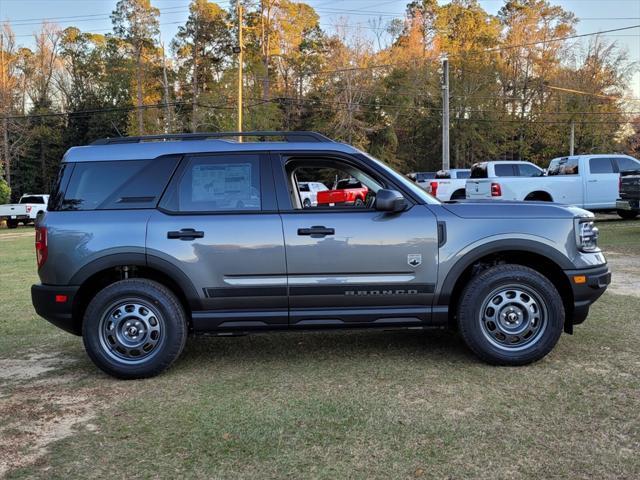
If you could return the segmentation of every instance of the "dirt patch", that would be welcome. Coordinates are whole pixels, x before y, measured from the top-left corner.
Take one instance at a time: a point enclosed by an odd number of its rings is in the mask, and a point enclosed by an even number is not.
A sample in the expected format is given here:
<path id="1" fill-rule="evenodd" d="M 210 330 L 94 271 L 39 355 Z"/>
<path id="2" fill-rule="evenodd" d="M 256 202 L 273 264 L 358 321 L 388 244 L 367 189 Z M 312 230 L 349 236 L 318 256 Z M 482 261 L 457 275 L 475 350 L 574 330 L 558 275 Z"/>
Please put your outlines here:
<path id="1" fill-rule="evenodd" d="M 9 240 L 19 238 L 29 237 L 33 237 L 35 232 L 31 231 L 29 232 L 9 233 L 5 233 L 1 235 L 0 236 L 0 241 L 3 240 Z"/>
<path id="2" fill-rule="evenodd" d="M 34 464 L 47 453 L 49 445 L 71 435 L 79 428 L 96 429 L 95 425 L 89 422 L 94 418 L 99 407 L 112 401 L 115 396 L 121 395 L 121 388 L 117 381 L 101 378 L 98 386 L 85 381 L 86 386 L 78 386 L 78 382 L 83 376 L 62 371 L 55 375 L 51 374 L 74 361 L 49 354 L 32 353 L 27 358 L 19 360 L 7 359 L 0 359 L 0 431 L 0 479 L 12 470 Z"/>
<path id="3" fill-rule="evenodd" d="M 636 256 L 608 251 L 606 255 L 608 263 L 612 271 L 612 281 L 607 291 L 616 294 L 633 296 L 640 298 L 640 257 Z"/>
<path id="4" fill-rule="evenodd" d="M 22 359 L 0 359 L 0 381 L 13 380 L 29 380 L 37 377 L 73 362 L 73 360 L 61 358 L 59 355 L 33 353 Z"/>

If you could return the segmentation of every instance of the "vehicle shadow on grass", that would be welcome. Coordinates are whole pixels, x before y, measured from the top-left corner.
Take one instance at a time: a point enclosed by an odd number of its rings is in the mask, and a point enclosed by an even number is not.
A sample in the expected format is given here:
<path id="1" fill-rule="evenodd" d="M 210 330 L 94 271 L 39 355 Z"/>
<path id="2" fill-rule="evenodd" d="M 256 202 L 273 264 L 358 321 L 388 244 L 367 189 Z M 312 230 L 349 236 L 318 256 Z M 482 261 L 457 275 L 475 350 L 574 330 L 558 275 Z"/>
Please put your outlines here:
<path id="1" fill-rule="evenodd" d="M 380 357 L 408 357 L 437 362 L 446 359 L 447 362 L 476 362 L 475 357 L 471 354 L 457 334 L 451 331 L 434 329 L 423 331 L 399 330 L 355 330 L 324 332 L 319 331 L 254 334 L 245 336 L 229 337 L 199 336 L 190 338 L 181 357 L 175 364 L 180 368 L 187 368 L 194 363 L 212 365 L 219 361 L 236 361 L 278 364 L 285 362 L 289 365 L 305 363 L 322 359 L 357 361 L 362 361 L 374 355 Z"/>

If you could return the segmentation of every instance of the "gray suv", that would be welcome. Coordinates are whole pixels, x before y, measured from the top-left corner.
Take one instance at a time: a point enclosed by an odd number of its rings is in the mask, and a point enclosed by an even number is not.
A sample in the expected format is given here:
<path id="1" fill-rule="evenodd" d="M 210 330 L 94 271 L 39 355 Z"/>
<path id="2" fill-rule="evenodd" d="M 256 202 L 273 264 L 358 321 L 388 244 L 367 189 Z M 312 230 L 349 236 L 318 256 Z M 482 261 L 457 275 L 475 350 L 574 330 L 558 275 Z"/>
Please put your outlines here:
<path id="1" fill-rule="evenodd" d="M 87 353 L 99 368 L 119 378 L 143 378 L 165 371 L 180 354 L 190 333 L 239 334 L 261 331 L 355 328 L 455 328 L 479 358 L 494 364 L 523 365 L 544 357 L 554 346 L 563 330 L 568 333 L 586 318 L 591 304 L 606 290 L 611 274 L 598 244 L 593 215 L 582 209 L 542 202 L 453 201 L 441 203 L 405 177 L 360 150 L 312 132 L 251 132 L 128 137 L 99 140 L 88 146 L 71 148 L 65 155 L 47 213 L 36 226 L 36 250 L 40 284 L 32 286 L 32 301 L 38 314 L 64 330 L 82 336 Z M 303 201 L 300 184 L 319 181 L 327 187 L 326 198 L 315 206 Z M 356 181 L 366 200 L 360 204 L 345 201 L 354 191 L 334 186 Z"/>

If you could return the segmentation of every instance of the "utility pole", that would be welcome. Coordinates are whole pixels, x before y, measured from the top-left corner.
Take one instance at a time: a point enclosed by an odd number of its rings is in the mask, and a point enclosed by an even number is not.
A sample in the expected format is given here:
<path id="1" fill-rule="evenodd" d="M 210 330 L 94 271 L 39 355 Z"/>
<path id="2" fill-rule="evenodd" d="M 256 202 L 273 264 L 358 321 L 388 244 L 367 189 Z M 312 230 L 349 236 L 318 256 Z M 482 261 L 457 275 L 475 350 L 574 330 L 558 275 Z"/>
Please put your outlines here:
<path id="1" fill-rule="evenodd" d="M 569 155 L 572 156 L 574 155 L 575 135 L 575 120 L 571 120 L 570 141 L 570 150 Z"/>
<path id="2" fill-rule="evenodd" d="M 237 1 L 238 9 L 237 13 L 238 17 L 238 45 L 237 49 L 238 57 L 238 91 L 237 106 L 238 110 L 237 123 L 237 131 L 242 133 L 243 127 L 242 115 L 243 113 L 243 24 L 243 8 L 241 2 Z M 239 142 L 242 142 L 242 137 L 238 137 Z"/>
<path id="3" fill-rule="evenodd" d="M 450 122 L 449 113 L 449 64 L 447 55 L 443 54 L 441 58 L 442 66 L 442 100 L 443 104 L 442 117 L 442 170 L 449 170 L 450 166 L 449 127 Z"/>
<path id="4" fill-rule="evenodd" d="M 6 181 L 8 186 L 11 187 L 11 163 L 9 147 L 8 130 L 8 121 L 7 116 L 9 112 L 7 101 L 6 101 L 9 97 L 7 90 L 6 70 L 4 52 L 4 32 L 0 32 L 0 64 L 1 72 L 2 90 L 0 99 L 2 103 L 0 107 L 2 111 L 2 137 L 3 149 L 4 171 Z"/>

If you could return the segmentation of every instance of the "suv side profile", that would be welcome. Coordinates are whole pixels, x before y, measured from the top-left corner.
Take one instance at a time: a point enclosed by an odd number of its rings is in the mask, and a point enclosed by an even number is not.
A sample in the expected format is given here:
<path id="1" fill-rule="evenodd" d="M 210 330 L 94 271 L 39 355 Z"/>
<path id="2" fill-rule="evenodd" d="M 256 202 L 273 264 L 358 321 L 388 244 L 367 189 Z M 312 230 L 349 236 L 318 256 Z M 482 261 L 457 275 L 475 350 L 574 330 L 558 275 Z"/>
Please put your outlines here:
<path id="1" fill-rule="evenodd" d="M 179 356 L 190 333 L 239 334 L 260 331 L 355 328 L 457 328 L 467 345 L 482 359 L 492 364 L 523 365 L 540 359 L 552 350 L 563 330 L 568 333 L 588 316 L 589 306 L 606 290 L 611 275 L 598 243 L 593 215 L 579 208 L 535 202 L 439 202 L 413 182 L 367 154 L 312 132 L 250 132 L 128 137 L 102 140 L 66 151 L 48 211 L 36 227 L 36 251 L 40 283 L 32 286 L 32 302 L 38 314 L 61 328 L 82 337 L 88 355 L 101 370 L 120 378 L 144 378 L 163 372 Z M 308 204 L 299 184 L 312 181 L 327 185 L 358 180 L 368 192 L 361 204 Z M 238 142 L 238 137 L 264 140 Z"/>

